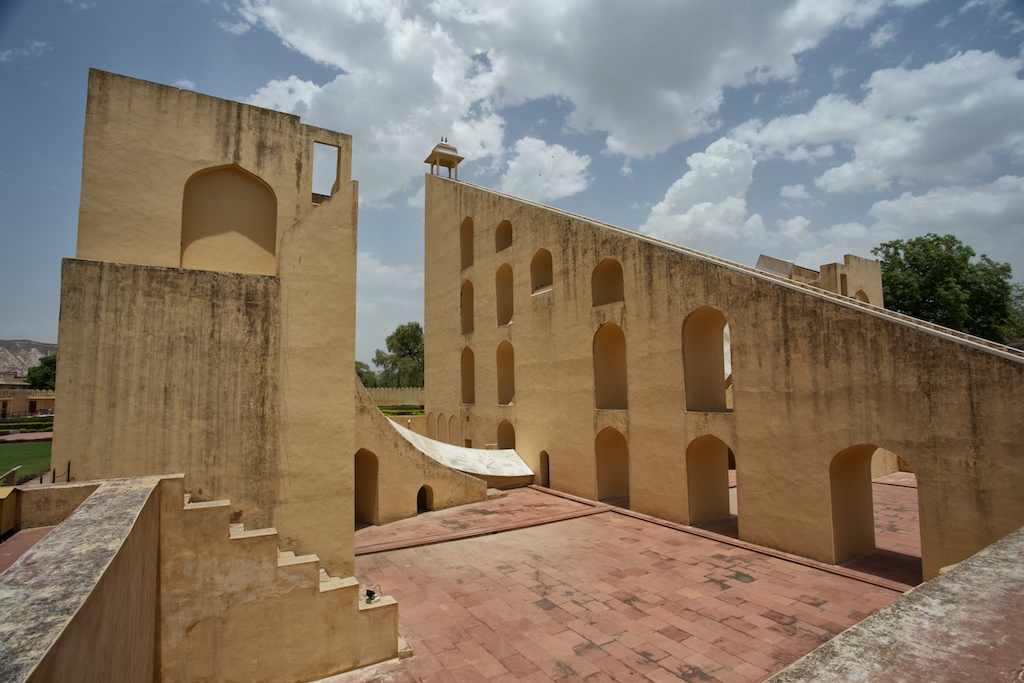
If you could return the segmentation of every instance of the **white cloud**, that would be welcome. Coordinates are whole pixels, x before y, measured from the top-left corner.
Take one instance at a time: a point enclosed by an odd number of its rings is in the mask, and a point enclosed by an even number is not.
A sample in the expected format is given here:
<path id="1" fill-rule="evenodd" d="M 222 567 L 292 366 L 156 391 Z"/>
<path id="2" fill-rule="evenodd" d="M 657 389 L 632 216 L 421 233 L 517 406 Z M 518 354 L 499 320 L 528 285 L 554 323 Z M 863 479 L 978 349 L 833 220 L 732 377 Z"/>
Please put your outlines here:
<path id="1" fill-rule="evenodd" d="M 524 137 L 515 143 L 515 156 L 508 162 L 507 170 L 500 180 L 499 187 L 502 191 L 538 201 L 546 201 L 566 197 L 584 191 L 589 184 L 588 167 L 591 157 L 578 154 L 558 144 L 549 145 L 542 140 L 530 137 Z"/>
<path id="2" fill-rule="evenodd" d="M 1004 176 L 991 183 L 968 187 L 960 186 L 939 187 L 919 195 L 907 192 L 895 199 L 875 202 L 868 214 L 877 221 L 875 227 L 910 237 L 930 232 L 957 234 L 966 243 L 998 260 L 1002 251 L 1015 251 L 1024 246 L 1024 232 L 1021 228 L 1021 218 L 1024 214 L 1024 176 Z M 1017 273 L 1018 279 L 1024 273 Z"/>
<path id="3" fill-rule="evenodd" d="M 251 28 L 251 24 L 245 21 L 230 22 L 218 21 L 217 20 L 216 25 L 223 30 L 234 35 L 243 35 Z"/>
<path id="4" fill-rule="evenodd" d="M 423 266 L 395 265 L 385 264 L 369 252 L 359 252 L 357 256 L 357 270 L 360 285 L 385 285 L 391 288 L 406 290 L 423 290 Z"/>
<path id="5" fill-rule="evenodd" d="M 731 4 L 663 3 L 638 11 L 627 5 L 586 0 L 532 0 L 497 6 L 487 0 L 437 0 L 423 4 L 375 0 L 341 0 L 327 5 L 320 0 L 238 0 L 231 6 L 245 25 L 264 27 L 293 49 L 345 73 L 323 86 L 307 100 L 309 122 L 353 133 L 356 149 L 354 175 L 363 182 L 363 197 L 373 202 L 402 189 L 422 171 L 419 162 L 439 135 L 449 135 L 468 160 L 491 165 L 503 157 L 504 107 L 552 97 L 568 104 L 567 131 L 602 133 L 608 151 L 630 158 L 645 158 L 720 126 L 719 111 L 726 88 L 795 77 L 800 72 L 795 58 L 841 27 L 862 26 L 891 6 L 904 4 L 893 0 L 789 0 L 783 4 L 756 3 L 739 8 Z"/>
<path id="6" fill-rule="evenodd" d="M 758 155 L 777 156 L 793 161 L 809 158 L 821 161 L 833 155 L 836 145 L 853 153 L 851 160 L 825 170 L 814 183 L 829 192 L 847 192 L 888 188 L 895 180 L 922 180 L 955 182 L 993 168 L 995 154 L 1024 155 L 1024 133 L 1019 112 L 1024 111 L 1024 82 L 1016 75 L 1024 66 L 1024 58 L 1004 58 L 993 52 L 969 51 L 915 70 L 896 68 L 876 71 L 865 86 L 866 95 L 860 104 L 834 93 L 821 98 L 808 113 L 777 118 L 767 123 L 754 120 L 739 126 L 731 135 L 750 144 Z"/>
<path id="7" fill-rule="evenodd" d="M 48 42 L 33 39 L 26 42 L 25 47 L 8 49 L 0 51 L 0 63 L 9 63 L 22 58 L 27 58 L 36 57 L 46 53 L 53 49 L 52 44 Z"/>
<path id="8" fill-rule="evenodd" d="M 868 39 L 868 44 L 871 49 L 879 49 L 893 42 L 899 34 L 899 26 L 897 21 L 889 21 L 871 33 Z"/>
<path id="9" fill-rule="evenodd" d="M 781 188 L 780 192 L 781 196 L 791 199 L 802 200 L 807 200 L 811 198 L 804 185 L 800 184 L 794 185 L 786 185 Z"/>
<path id="10" fill-rule="evenodd" d="M 765 234 L 762 218 L 758 214 L 748 215 L 745 195 L 751 183 L 755 161 L 748 146 L 729 138 L 721 138 L 709 145 L 706 151 L 690 155 L 687 159 L 690 169 L 668 189 L 663 200 L 652 208 L 646 222 L 640 227 L 640 231 L 672 242 L 706 251 L 717 251 L 740 240 L 764 240 Z"/>
<path id="11" fill-rule="evenodd" d="M 194 82 L 186 78 L 180 78 L 175 81 L 173 85 L 179 88 L 189 90 L 194 90 L 196 86 Z"/>
<path id="12" fill-rule="evenodd" d="M 266 108 L 297 114 L 301 116 L 307 111 L 310 101 L 322 89 L 313 82 L 301 80 L 294 76 L 281 80 L 272 80 L 245 100 L 250 104 Z"/>

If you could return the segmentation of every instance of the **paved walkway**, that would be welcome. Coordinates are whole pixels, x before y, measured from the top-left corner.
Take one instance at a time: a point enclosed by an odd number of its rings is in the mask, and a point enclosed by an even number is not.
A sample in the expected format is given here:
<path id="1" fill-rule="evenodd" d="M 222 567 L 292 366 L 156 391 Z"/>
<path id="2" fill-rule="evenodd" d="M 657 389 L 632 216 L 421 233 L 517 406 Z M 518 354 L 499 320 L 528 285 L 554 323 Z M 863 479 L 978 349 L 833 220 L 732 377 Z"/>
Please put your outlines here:
<path id="1" fill-rule="evenodd" d="M 52 440 L 53 436 L 53 431 L 49 432 L 41 432 L 19 433 L 11 434 L 0 436 L 0 442 L 15 442 L 38 441 L 45 441 Z"/>
<path id="2" fill-rule="evenodd" d="M 400 602 L 400 630 L 413 649 L 413 657 L 328 679 L 332 681 L 647 681 L 740 682 L 761 680 L 899 597 L 900 590 L 858 580 L 855 574 L 773 553 L 739 542 L 651 520 L 635 514 L 530 488 L 511 491 L 507 498 L 422 515 L 381 527 L 369 527 L 356 532 L 356 575 L 362 585 L 377 585 Z M 898 487 L 882 485 L 883 494 Z"/>

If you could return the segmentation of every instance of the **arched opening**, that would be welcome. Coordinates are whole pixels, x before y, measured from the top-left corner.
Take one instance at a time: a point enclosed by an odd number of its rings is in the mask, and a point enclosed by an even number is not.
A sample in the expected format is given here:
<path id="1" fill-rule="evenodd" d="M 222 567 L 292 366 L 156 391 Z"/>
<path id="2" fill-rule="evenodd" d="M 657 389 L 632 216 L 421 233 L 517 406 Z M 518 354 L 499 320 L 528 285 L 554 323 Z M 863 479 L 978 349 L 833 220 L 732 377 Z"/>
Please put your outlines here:
<path id="1" fill-rule="evenodd" d="M 502 264 L 497 270 L 495 278 L 496 309 L 497 325 L 504 325 L 511 322 L 513 315 L 513 275 L 511 266 L 508 264 Z"/>
<path id="2" fill-rule="evenodd" d="M 475 355 L 471 348 L 467 347 L 463 351 L 461 361 L 462 399 L 462 403 L 467 404 L 475 404 Z"/>
<path id="3" fill-rule="evenodd" d="M 538 483 L 542 486 L 550 486 L 550 461 L 548 452 L 546 450 L 540 452 L 539 462 Z"/>
<path id="4" fill-rule="evenodd" d="M 515 431 L 513 425 L 507 420 L 502 420 L 498 425 L 496 434 L 497 446 L 500 449 L 515 449 Z"/>
<path id="5" fill-rule="evenodd" d="M 435 416 L 432 411 L 427 414 L 426 424 L 427 432 L 427 437 L 432 439 L 436 439 L 436 421 Z"/>
<path id="6" fill-rule="evenodd" d="M 623 275 L 621 264 L 615 259 L 608 258 L 601 261 L 595 268 L 592 274 L 592 305 L 597 306 L 624 300 Z"/>
<path id="7" fill-rule="evenodd" d="M 434 510 L 434 505 L 433 492 L 431 487 L 427 485 L 422 485 L 417 493 L 417 514 Z"/>
<path id="8" fill-rule="evenodd" d="M 840 451 L 831 459 L 829 473 L 834 563 L 914 586 L 922 580 L 921 545 L 918 509 L 917 477 L 909 472 L 905 461 L 895 454 L 871 444 L 859 444 Z M 880 475 L 873 479 L 873 470 Z"/>
<path id="9" fill-rule="evenodd" d="M 595 334 L 593 342 L 593 355 L 595 386 L 595 405 L 597 409 L 627 409 L 627 386 L 626 343 L 624 334 L 618 326 L 612 323 L 602 324 Z"/>
<path id="10" fill-rule="evenodd" d="M 186 181 L 183 194 L 181 245 L 181 268 L 270 275 L 276 275 L 277 217 L 277 204 L 274 192 L 263 180 L 235 165 L 229 165 L 197 172 Z"/>
<path id="11" fill-rule="evenodd" d="M 453 445 L 459 445 L 461 438 L 461 425 L 457 415 L 452 415 L 449 419 L 448 425 L 449 443 Z"/>
<path id="12" fill-rule="evenodd" d="M 536 293 L 551 290 L 553 285 L 553 263 L 550 251 L 543 249 L 539 249 L 534 256 L 531 262 L 531 292 Z"/>
<path id="13" fill-rule="evenodd" d="M 607 427 L 599 433 L 595 441 L 595 447 L 597 478 L 597 500 L 629 509 L 629 468 L 628 447 L 625 437 L 615 428 Z"/>
<path id="14" fill-rule="evenodd" d="M 854 294 L 855 299 L 866 303 L 870 303 L 869 299 L 866 293 L 861 289 Z"/>
<path id="15" fill-rule="evenodd" d="M 716 309 L 704 305 L 688 315 L 683 324 L 682 335 L 685 404 L 688 411 L 709 412 L 725 412 L 729 410 L 727 403 L 727 384 L 730 389 L 732 382 L 731 361 L 726 363 L 725 348 L 731 348 L 731 339 L 727 340 L 725 334 L 727 321 L 724 315 Z"/>
<path id="16" fill-rule="evenodd" d="M 473 221 L 471 217 L 466 217 L 461 224 L 460 233 L 461 255 L 461 267 L 464 269 L 472 266 L 474 262 L 473 225 Z"/>
<path id="17" fill-rule="evenodd" d="M 514 403 L 515 390 L 514 349 L 508 340 L 502 342 L 497 346 L 496 357 L 497 383 L 497 402 L 502 405 L 508 405 Z"/>
<path id="18" fill-rule="evenodd" d="M 355 453 L 354 472 L 354 516 L 356 527 L 377 524 L 378 477 L 378 459 L 374 453 L 365 449 L 360 449 Z"/>
<path id="19" fill-rule="evenodd" d="M 444 413 L 439 413 L 437 420 L 437 427 L 436 440 L 447 443 L 448 439 L 448 422 Z"/>
<path id="20" fill-rule="evenodd" d="M 735 488 L 730 485 L 730 461 L 734 459 L 732 452 L 724 442 L 712 435 L 705 435 L 693 440 L 686 449 L 686 463 L 688 514 L 689 524 L 695 526 L 702 525 L 714 531 L 732 536 L 738 536 L 737 512 Z"/>
<path id="21" fill-rule="evenodd" d="M 498 225 L 495 232 L 495 251 L 499 252 L 511 246 L 512 244 L 512 228 L 511 223 L 507 220 L 503 220 Z"/>
<path id="22" fill-rule="evenodd" d="M 461 291 L 461 325 L 463 334 L 468 334 L 473 332 L 474 328 L 474 292 L 472 282 L 467 280 L 463 284 Z"/>

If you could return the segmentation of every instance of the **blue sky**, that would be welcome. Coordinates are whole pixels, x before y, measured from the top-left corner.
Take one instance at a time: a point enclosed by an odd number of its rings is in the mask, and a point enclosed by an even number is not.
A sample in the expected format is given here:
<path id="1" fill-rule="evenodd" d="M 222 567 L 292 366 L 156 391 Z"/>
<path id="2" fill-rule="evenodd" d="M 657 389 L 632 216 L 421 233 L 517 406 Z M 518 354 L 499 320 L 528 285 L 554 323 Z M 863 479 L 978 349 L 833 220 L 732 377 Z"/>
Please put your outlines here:
<path id="1" fill-rule="evenodd" d="M 762 252 L 815 268 L 852 252 L 865 256 L 882 241 L 934 232 L 955 234 L 979 252 L 1013 265 L 1015 280 L 1024 280 L 1024 2 L 1017 0 L 795 0 L 732 2 L 550 0 L 495 3 L 484 0 L 395 1 L 377 0 L 2 0 L 0 15 L 0 337 L 53 342 L 58 329 L 60 258 L 74 256 L 87 73 L 90 67 L 300 114 L 305 122 L 354 135 L 354 176 L 360 183 L 357 358 L 368 361 L 397 325 L 423 316 L 422 159 L 443 135 L 466 157 L 461 178 L 751 265 Z"/>

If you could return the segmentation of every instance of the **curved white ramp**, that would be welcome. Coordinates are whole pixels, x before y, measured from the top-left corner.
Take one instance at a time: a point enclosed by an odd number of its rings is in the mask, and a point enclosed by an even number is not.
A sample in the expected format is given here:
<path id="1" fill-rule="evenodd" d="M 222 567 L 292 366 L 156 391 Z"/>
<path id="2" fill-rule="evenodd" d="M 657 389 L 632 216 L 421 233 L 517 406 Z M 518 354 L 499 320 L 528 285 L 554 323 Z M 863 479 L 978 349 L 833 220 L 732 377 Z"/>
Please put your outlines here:
<path id="1" fill-rule="evenodd" d="M 392 426 L 414 447 L 425 455 L 445 466 L 469 474 L 496 477 L 517 477 L 532 476 L 533 472 L 513 449 L 501 449 L 497 450 L 462 447 L 441 442 L 421 435 L 398 424 L 394 420 L 389 420 Z"/>

